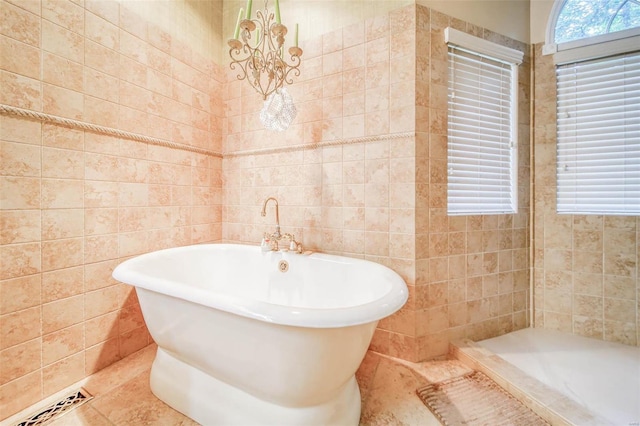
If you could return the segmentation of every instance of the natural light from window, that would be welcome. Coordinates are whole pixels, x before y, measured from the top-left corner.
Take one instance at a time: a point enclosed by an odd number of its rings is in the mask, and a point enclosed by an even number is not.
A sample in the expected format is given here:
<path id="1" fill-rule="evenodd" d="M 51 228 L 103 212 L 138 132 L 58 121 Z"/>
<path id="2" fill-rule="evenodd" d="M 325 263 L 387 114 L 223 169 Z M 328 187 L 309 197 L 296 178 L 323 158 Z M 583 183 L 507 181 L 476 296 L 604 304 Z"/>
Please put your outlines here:
<path id="1" fill-rule="evenodd" d="M 554 43 L 562 43 L 640 27 L 640 0 L 565 0 L 556 22 Z"/>
<path id="2" fill-rule="evenodd" d="M 556 44 L 555 56 L 557 85 L 557 212 L 571 214 L 624 215 L 640 215 L 640 109 L 640 0 L 556 0 L 555 29 L 553 38 Z"/>

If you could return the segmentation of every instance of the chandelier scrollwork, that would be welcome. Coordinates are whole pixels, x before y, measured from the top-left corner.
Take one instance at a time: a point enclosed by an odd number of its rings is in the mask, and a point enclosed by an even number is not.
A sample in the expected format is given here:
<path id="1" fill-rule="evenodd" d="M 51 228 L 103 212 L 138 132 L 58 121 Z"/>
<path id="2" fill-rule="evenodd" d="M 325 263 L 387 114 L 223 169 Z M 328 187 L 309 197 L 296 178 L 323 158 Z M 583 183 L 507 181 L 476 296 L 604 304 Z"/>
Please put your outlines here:
<path id="1" fill-rule="evenodd" d="M 293 84 L 292 77 L 301 75 L 299 68 L 301 61 L 302 49 L 297 46 L 297 26 L 296 24 L 295 45 L 288 48 L 290 62 L 286 61 L 284 55 L 284 41 L 288 31 L 286 26 L 280 23 L 279 4 L 276 0 L 276 14 L 271 13 L 267 7 L 267 1 L 265 0 L 264 10 L 256 12 L 256 19 L 250 19 L 251 2 L 247 4 L 248 12 L 243 20 L 241 8 L 236 29 L 235 38 L 228 40 L 229 52 L 231 59 L 230 69 L 239 69 L 237 80 L 247 80 L 252 87 L 266 100 L 269 95 L 283 88 L 284 84 Z"/>

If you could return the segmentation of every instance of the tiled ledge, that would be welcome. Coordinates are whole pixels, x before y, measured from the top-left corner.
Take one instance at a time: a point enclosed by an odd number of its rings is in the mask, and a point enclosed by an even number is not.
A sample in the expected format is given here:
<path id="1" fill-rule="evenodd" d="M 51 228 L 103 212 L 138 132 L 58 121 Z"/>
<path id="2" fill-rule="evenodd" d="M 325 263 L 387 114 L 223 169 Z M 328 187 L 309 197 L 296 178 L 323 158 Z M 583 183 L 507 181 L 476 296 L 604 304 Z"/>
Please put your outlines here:
<path id="1" fill-rule="evenodd" d="M 554 425 L 573 425 L 586 426 L 590 425 L 597 426 L 608 424 L 608 422 L 591 412 L 586 408 L 552 388 L 529 376 L 514 366 L 485 348 L 468 339 L 450 342 L 450 353 L 451 357 L 459 360 L 468 366 L 485 374 L 513 396 L 549 422 Z"/>

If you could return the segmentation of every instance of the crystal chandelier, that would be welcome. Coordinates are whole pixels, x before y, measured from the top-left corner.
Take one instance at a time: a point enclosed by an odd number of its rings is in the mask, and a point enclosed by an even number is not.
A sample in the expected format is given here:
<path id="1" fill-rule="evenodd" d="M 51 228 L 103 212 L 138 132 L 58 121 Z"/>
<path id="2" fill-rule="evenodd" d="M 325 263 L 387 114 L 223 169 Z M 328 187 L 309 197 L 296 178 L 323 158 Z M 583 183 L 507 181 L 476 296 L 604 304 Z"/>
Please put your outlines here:
<path id="1" fill-rule="evenodd" d="M 238 80 L 247 80 L 254 89 L 261 94 L 265 102 L 260 118 L 265 127 L 275 130 L 283 130 L 287 128 L 295 116 L 296 110 L 290 95 L 286 91 L 284 84 L 293 84 L 292 76 L 299 76 L 302 51 L 298 46 L 298 25 L 296 25 L 294 46 L 289 47 L 290 63 L 285 60 L 284 49 L 285 36 L 288 32 L 287 27 L 282 24 L 280 18 L 279 1 L 275 0 L 275 15 L 268 10 L 266 0 L 263 11 L 258 11 L 255 19 L 251 19 L 252 0 L 248 0 L 246 13 L 243 18 L 244 9 L 240 9 L 233 39 L 227 40 L 230 47 L 231 69 L 239 68 Z"/>
<path id="2" fill-rule="evenodd" d="M 298 28 L 296 24 L 295 41 L 294 46 L 289 47 L 288 52 L 291 57 L 291 63 L 287 63 L 284 57 L 284 37 L 288 32 L 287 27 L 281 24 L 280 18 L 279 1 L 275 0 L 275 21 L 274 14 L 269 12 L 266 0 L 264 11 L 257 11 L 257 19 L 251 19 L 251 12 L 252 0 L 248 0 L 246 14 L 242 20 L 243 9 L 240 9 L 233 39 L 228 40 L 228 44 L 231 48 L 229 53 L 232 61 L 230 65 L 232 69 L 241 68 L 237 78 L 241 80 L 247 79 L 254 89 L 266 99 L 270 94 L 282 87 L 285 82 L 289 85 L 293 82 L 289 74 L 293 72 L 297 77 L 300 73 L 299 68 L 302 51 L 298 46 Z"/>

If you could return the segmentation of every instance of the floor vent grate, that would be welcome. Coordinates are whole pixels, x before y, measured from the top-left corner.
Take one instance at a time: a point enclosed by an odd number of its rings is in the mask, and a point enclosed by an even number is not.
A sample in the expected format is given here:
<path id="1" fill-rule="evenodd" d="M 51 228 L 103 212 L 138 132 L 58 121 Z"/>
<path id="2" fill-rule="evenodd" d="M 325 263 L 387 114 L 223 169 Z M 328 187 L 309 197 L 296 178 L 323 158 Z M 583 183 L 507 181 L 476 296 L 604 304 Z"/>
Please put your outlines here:
<path id="1" fill-rule="evenodd" d="M 81 389 L 73 392 L 67 396 L 36 413 L 32 415 L 28 418 L 19 422 L 14 426 L 33 426 L 42 425 L 49 421 L 78 406 L 94 398 L 85 390 L 81 388 Z"/>
<path id="2" fill-rule="evenodd" d="M 496 426 L 500 425 L 507 426 L 513 425 L 548 426 L 549 423 L 509 394 L 489 378 L 480 372 L 475 372 L 438 383 L 432 383 L 417 390 L 418 396 L 440 421 L 444 426 L 470 426 L 489 425 Z"/>

